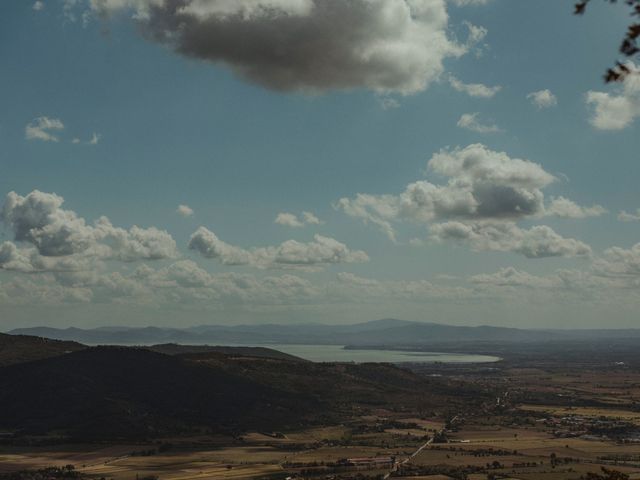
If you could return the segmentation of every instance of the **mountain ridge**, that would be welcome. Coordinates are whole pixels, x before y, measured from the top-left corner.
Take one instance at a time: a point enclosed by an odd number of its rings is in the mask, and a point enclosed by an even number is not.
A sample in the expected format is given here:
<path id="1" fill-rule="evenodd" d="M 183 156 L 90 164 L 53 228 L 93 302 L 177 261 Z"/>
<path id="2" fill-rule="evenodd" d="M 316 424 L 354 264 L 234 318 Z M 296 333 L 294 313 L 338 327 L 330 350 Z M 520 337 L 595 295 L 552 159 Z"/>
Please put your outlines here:
<path id="1" fill-rule="evenodd" d="M 162 344 L 221 345 L 315 344 L 367 346 L 365 345 L 421 345 L 445 342 L 533 342 L 561 340 L 595 340 L 640 338 L 640 329 L 590 329 L 586 330 L 526 329 L 486 325 L 474 326 L 458 326 L 435 323 L 408 321 L 389 318 L 346 325 L 306 324 L 271 324 L 230 326 L 226 325 L 202 325 L 184 328 L 166 327 L 102 327 L 87 329 L 73 327 L 62 329 L 50 327 L 33 327 L 10 330 L 10 334 L 30 335 L 68 341 L 74 341 L 90 345 L 108 344 L 113 345 L 149 345 Z"/>

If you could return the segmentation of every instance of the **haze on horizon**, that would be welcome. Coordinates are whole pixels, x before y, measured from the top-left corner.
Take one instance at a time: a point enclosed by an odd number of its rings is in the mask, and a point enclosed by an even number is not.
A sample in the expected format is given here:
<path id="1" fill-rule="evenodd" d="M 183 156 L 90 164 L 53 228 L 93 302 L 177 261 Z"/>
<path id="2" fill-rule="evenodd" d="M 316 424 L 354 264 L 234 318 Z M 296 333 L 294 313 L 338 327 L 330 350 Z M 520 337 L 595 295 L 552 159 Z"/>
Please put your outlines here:
<path id="1" fill-rule="evenodd" d="M 283 323 L 356 323 L 385 317 L 459 325 L 490 325 L 529 328 L 636 328 L 640 294 L 640 175 L 638 121 L 640 114 L 640 77 L 632 76 L 620 84 L 604 84 L 601 73 L 610 65 L 628 21 L 628 10 L 597 2 L 585 17 L 572 16 L 572 2 L 487 0 L 187 0 L 178 10 L 164 0 L 41 0 L 0 4 L 0 53 L 2 60 L 0 129 L 0 332 L 27 326 L 68 327 Z"/>

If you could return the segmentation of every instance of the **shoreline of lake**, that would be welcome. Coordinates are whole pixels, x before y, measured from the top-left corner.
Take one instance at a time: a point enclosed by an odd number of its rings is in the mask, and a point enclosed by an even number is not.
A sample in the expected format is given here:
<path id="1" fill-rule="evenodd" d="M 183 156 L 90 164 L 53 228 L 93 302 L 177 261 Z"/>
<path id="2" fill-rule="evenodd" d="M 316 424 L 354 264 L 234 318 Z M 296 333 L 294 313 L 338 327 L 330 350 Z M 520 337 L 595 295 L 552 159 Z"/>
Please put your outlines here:
<path id="1" fill-rule="evenodd" d="M 308 360 L 316 362 L 344 362 L 367 363 L 371 362 L 388 363 L 446 363 L 450 364 L 493 363 L 500 361 L 500 357 L 488 355 L 467 353 L 435 352 L 400 350 L 366 349 L 367 348 L 350 349 L 343 345 L 268 344 L 252 344 L 251 346 L 270 348 L 276 350 Z"/>

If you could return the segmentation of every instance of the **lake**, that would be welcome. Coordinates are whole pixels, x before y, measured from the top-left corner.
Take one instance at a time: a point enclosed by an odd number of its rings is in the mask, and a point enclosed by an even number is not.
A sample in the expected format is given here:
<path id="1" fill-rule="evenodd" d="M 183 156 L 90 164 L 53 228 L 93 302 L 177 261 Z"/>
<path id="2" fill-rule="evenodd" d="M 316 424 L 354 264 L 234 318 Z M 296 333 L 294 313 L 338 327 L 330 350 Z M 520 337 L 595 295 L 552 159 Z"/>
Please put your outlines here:
<path id="1" fill-rule="evenodd" d="M 344 349 L 341 345 L 302 345 L 280 344 L 264 344 L 259 346 L 273 349 L 305 359 L 316 362 L 354 362 L 358 363 L 369 362 L 379 362 L 394 363 L 411 362 L 432 363 L 436 362 L 449 363 L 489 363 L 499 361 L 499 357 L 472 354 L 456 353 L 423 352 L 409 351 L 365 349 L 361 350 Z"/>

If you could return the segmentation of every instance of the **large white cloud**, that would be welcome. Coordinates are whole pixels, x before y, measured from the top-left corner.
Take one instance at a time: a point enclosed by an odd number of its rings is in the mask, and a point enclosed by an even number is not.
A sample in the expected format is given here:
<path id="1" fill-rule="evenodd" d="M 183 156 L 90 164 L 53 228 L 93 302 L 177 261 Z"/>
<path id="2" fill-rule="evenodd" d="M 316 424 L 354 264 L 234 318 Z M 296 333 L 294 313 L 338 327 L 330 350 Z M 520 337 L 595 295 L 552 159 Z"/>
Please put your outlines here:
<path id="1" fill-rule="evenodd" d="M 335 206 L 351 216 L 379 225 L 390 235 L 393 221 L 406 220 L 425 223 L 435 220 L 460 219 L 476 220 L 483 219 L 517 219 L 540 214 L 544 211 L 544 196 L 541 190 L 554 181 L 555 177 L 547 172 L 539 165 L 530 161 L 509 157 L 506 153 L 493 151 L 481 144 L 474 144 L 467 147 L 441 151 L 432 156 L 428 164 L 429 172 L 449 178 L 447 184 L 436 184 L 423 180 L 409 184 L 401 195 L 376 195 L 360 194 L 353 198 L 341 198 Z"/>
<path id="2" fill-rule="evenodd" d="M 366 88 L 381 92 L 414 93 L 423 90 L 443 72 L 443 59 L 463 55 L 470 45 L 458 44 L 447 36 L 448 20 L 445 0 L 128 0 L 90 0 L 92 11 L 105 16 L 127 11 L 151 39 L 168 45 L 181 54 L 229 66 L 238 75 L 271 89 L 282 90 L 322 91 L 330 89 Z"/>
<path id="3" fill-rule="evenodd" d="M 87 224 L 84 218 L 80 217 L 73 211 L 62 208 L 64 199 L 60 196 L 35 190 L 24 197 L 14 192 L 7 194 L 0 216 L 0 220 L 13 232 L 15 241 L 25 246 L 16 254 L 15 246 L 4 246 L 5 252 L 14 259 L 4 265 L 17 265 L 17 257 L 28 259 L 34 270 L 60 269 L 65 263 L 74 264 L 92 259 L 99 260 L 117 260 L 127 262 L 139 260 L 155 260 L 173 258 L 178 255 L 175 241 L 168 232 L 154 227 L 142 228 L 135 226 L 128 229 L 116 227 L 105 217 L 101 217 L 92 225 Z"/>
<path id="4" fill-rule="evenodd" d="M 313 241 L 304 243 L 293 240 L 288 240 L 277 246 L 254 248 L 249 250 L 229 244 L 221 240 L 212 232 L 204 227 L 200 227 L 191 237 L 189 244 L 190 249 L 196 251 L 206 258 L 216 259 L 224 265 L 250 266 L 260 268 L 296 268 L 313 269 L 332 264 L 365 262 L 370 260 L 365 252 L 356 250 L 351 250 L 344 244 L 332 238 L 319 235 L 315 235 Z"/>
<path id="5" fill-rule="evenodd" d="M 352 198 L 342 198 L 334 206 L 350 216 L 378 226 L 392 239 L 396 240 L 395 223 L 410 222 L 430 226 L 432 238 L 440 240 L 466 240 L 477 250 L 497 250 L 518 252 L 532 258 L 562 255 L 586 255 L 590 253 L 590 247 L 574 239 L 565 239 L 546 226 L 538 226 L 524 231 L 515 222 L 526 219 L 534 219 L 549 215 L 574 218 L 583 218 L 602 214 L 606 211 L 601 206 L 583 207 L 563 197 L 554 198 L 548 207 L 542 190 L 557 179 L 536 163 L 527 160 L 509 157 L 506 153 L 494 151 L 481 144 L 473 144 L 464 148 L 444 149 L 432 156 L 428 163 L 428 173 L 446 178 L 448 182 L 439 184 L 424 180 L 409 184 L 400 195 L 381 195 L 359 194 Z"/>

